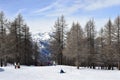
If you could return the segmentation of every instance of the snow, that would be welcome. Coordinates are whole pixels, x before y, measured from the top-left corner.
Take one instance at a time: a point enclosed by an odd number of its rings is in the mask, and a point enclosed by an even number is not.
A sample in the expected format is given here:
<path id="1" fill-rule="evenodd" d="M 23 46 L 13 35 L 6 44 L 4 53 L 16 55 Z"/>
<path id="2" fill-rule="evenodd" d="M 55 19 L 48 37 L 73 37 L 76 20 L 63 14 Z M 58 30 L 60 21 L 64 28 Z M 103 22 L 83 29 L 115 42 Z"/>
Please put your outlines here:
<path id="1" fill-rule="evenodd" d="M 120 80 L 120 71 L 118 70 L 101 70 L 95 69 L 97 70 L 85 68 L 76 69 L 76 67 L 68 66 L 62 66 L 58 65 L 60 66 L 44 66 L 40 67 L 28 66 L 30 67 L 26 66 L 21 66 L 21 68 L 19 69 L 14 69 L 14 66 L 11 66 L 0 68 L 0 80 Z M 62 69 L 66 72 L 62 74 L 60 74 L 60 71 Z"/>
<path id="2" fill-rule="evenodd" d="M 42 41 L 41 40 L 43 41 L 51 39 L 50 38 L 50 33 L 44 32 L 46 33 L 41 33 L 33 34 L 32 37 L 34 41 L 40 41 L 38 40 Z"/>

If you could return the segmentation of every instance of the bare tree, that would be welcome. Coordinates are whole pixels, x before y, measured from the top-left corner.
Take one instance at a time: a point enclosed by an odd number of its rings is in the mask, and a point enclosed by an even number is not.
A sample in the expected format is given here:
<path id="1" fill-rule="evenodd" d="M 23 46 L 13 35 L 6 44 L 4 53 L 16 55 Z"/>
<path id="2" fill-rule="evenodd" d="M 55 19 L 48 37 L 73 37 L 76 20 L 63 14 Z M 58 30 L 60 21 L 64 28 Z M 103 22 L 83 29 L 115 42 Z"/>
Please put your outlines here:
<path id="1" fill-rule="evenodd" d="M 7 20 L 6 20 L 3 12 L 0 12 L 0 58 L 1 68 L 3 65 L 3 60 L 6 54 L 6 47 L 5 49 L 6 45 L 6 29 L 7 25 L 5 24 L 7 24 Z"/>
<path id="2" fill-rule="evenodd" d="M 74 24 L 74 22 L 71 29 L 68 33 L 67 40 L 64 54 L 66 57 L 70 59 L 71 58 L 70 62 L 72 60 L 74 60 L 75 65 L 76 63 L 77 69 L 79 69 L 79 66 L 83 63 L 84 57 L 82 57 L 86 55 L 83 54 L 83 36 L 84 34 L 82 29 L 80 25 L 78 24 L 80 23 Z"/>
<path id="3" fill-rule="evenodd" d="M 114 27 L 110 19 L 109 20 L 105 26 L 104 30 L 105 40 L 105 49 L 104 47 L 105 51 L 104 52 L 106 53 L 106 57 L 108 69 L 113 69 L 113 65 L 115 60 L 115 56 L 114 43 Z"/>
<path id="4" fill-rule="evenodd" d="M 96 61 L 95 56 L 95 49 L 94 45 L 95 33 L 95 28 L 94 21 L 93 20 L 89 20 L 86 25 L 85 27 L 87 38 L 87 45 L 89 50 L 88 51 L 88 56 L 89 54 L 88 61 L 89 61 L 88 64 L 89 64 L 91 68 L 95 68 L 95 59 Z"/>
<path id="5" fill-rule="evenodd" d="M 63 61 L 63 53 L 64 45 L 64 41 L 65 37 L 64 39 L 65 31 L 65 27 L 67 26 L 65 21 L 64 16 L 61 16 L 59 20 L 59 17 L 55 23 L 54 27 L 55 29 L 53 37 L 53 41 L 51 43 L 51 49 L 53 52 L 55 58 L 56 56 L 56 60 L 58 64 L 62 65 Z M 54 49 L 54 50 L 53 51 L 53 49 Z"/>
<path id="6" fill-rule="evenodd" d="M 116 43 L 116 47 L 117 51 L 116 49 L 117 53 L 117 58 L 118 64 L 118 68 L 120 71 L 120 16 L 119 16 L 115 19 L 114 23 L 115 31 L 114 35 L 115 34 Z"/>

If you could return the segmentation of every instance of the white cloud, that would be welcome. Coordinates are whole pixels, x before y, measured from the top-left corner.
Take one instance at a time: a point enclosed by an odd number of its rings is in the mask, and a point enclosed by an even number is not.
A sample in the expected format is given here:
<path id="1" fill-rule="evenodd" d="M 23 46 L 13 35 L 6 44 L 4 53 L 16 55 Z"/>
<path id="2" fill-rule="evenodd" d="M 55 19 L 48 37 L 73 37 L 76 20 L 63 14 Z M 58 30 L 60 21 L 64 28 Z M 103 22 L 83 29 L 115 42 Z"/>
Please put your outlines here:
<path id="1" fill-rule="evenodd" d="M 79 3 L 82 1 L 76 0 L 63 0 L 65 1 L 61 0 L 59 0 L 41 9 L 39 9 L 33 12 L 38 15 L 38 14 L 42 14 L 43 12 L 46 17 L 47 16 L 58 16 L 64 14 L 65 15 L 69 15 L 75 12 L 81 8 L 83 6 Z M 47 13 L 46 15 L 44 12 L 48 11 L 48 9 L 49 11 L 50 9 L 49 14 Z"/>
<path id="2" fill-rule="evenodd" d="M 90 1 L 86 0 L 85 1 L 85 5 L 84 9 L 87 10 L 93 10 L 100 9 L 112 6 L 116 5 L 120 5 L 120 0 L 88 0 Z"/>
<path id="3" fill-rule="evenodd" d="M 34 13 L 38 14 L 39 13 L 46 11 L 52 8 L 58 4 L 60 0 L 57 1 L 49 5 L 44 7 L 44 8 L 39 9 L 33 12 Z"/>
<path id="4" fill-rule="evenodd" d="M 54 2 L 49 5 L 39 9 L 35 11 L 33 11 L 33 13 L 38 14 L 40 14 L 41 13 L 49 10 L 56 7 L 57 6 L 58 6 L 61 1 L 62 0 L 58 0 Z"/>
<path id="5" fill-rule="evenodd" d="M 63 6 L 59 7 L 55 10 L 52 12 L 50 13 L 52 14 L 48 14 L 45 16 L 59 16 L 63 14 L 63 15 L 67 16 L 71 15 L 77 11 L 83 6 L 81 4 L 81 6 L 77 4 L 74 4 L 70 6 Z"/>
<path id="6" fill-rule="evenodd" d="M 119 5 L 120 4 L 120 0 L 63 0 L 65 1 L 61 0 L 57 0 L 57 1 L 41 9 L 39 9 L 33 12 L 38 15 L 44 14 L 46 16 L 58 16 L 63 14 L 64 15 L 71 15 L 77 11 L 84 10 L 90 11 L 91 10 L 101 9 L 104 8 L 116 5 Z"/>
<path id="7" fill-rule="evenodd" d="M 42 15 L 46 16 L 46 18 L 34 20 L 28 20 L 28 24 L 30 25 L 31 31 L 32 32 L 34 33 L 39 32 L 47 32 L 51 30 L 54 25 L 54 21 L 57 20 L 53 18 L 55 15 L 56 19 L 57 17 L 63 15 L 61 14 L 65 15 L 66 20 L 69 28 L 71 27 L 73 21 L 76 22 L 78 21 L 81 25 L 83 27 L 84 27 L 87 21 L 93 17 L 95 16 L 93 15 L 84 15 L 84 14 L 80 16 L 72 15 L 74 13 L 78 11 L 80 12 L 80 10 L 93 11 L 97 9 L 101 9 L 106 8 L 112 6 L 118 5 L 120 4 L 120 0 L 63 0 L 65 1 L 61 0 L 57 0 L 57 1 L 41 9 L 36 10 L 33 15 Z M 98 30 L 105 25 L 107 20 L 109 19 L 107 18 L 94 18 L 96 27 L 97 31 Z M 50 16 L 53 19 L 49 19 Z"/>

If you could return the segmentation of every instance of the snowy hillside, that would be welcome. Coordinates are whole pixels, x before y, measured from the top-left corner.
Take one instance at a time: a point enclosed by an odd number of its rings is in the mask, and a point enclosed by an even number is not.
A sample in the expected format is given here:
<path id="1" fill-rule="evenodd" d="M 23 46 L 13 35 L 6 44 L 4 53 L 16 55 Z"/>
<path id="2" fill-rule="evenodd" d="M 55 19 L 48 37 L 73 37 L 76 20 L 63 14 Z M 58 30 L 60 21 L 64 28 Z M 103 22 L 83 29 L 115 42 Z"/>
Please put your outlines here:
<path id="1" fill-rule="evenodd" d="M 21 69 L 14 69 L 14 66 L 7 66 L 9 67 L 1 68 L 0 69 L 0 80 L 120 80 L 120 71 L 116 70 L 96 70 L 84 68 L 80 68 L 78 71 L 76 68 L 77 67 L 63 66 L 48 66 L 40 67 L 36 67 L 30 66 L 32 67 L 22 66 Z M 61 74 L 59 73 L 61 68 L 67 73 L 65 73 Z"/>

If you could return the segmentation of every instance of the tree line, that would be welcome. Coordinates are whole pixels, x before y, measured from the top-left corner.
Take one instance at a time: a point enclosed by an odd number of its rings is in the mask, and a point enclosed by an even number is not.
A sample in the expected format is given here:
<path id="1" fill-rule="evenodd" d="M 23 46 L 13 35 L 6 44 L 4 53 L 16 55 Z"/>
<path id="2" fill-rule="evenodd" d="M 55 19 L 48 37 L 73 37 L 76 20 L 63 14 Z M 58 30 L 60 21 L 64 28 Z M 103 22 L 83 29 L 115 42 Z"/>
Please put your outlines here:
<path id="1" fill-rule="evenodd" d="M 73 22 L 71 29 L 68 31 L 66 31 L 66 29 L 67 25 L 63 15 L 62 16 L 58 18 L 55 23 L 52 37 L 50 43 L 50 49 L 52 53 L 52 59 L 54 60 L 60 65 L 64 64 L 65 65 L 76 65 L 79 70 L 80 65 L 82 67 L 87 67 L 95 69 L 96 67 L 100 67 L 102 69 L 114 69 L 114 67 L 117 67 L 120 71 L 120 16 L 117 16 L 113 22 L 112 22 L 110 18 L 105 25 L 98 31 L 96 30 L 95 21 L 92 19 L 91 18 L 82 29 L 81 25 L 78 22 L 76 23 Z M 99 27 L 101 27 L 101 25 L 96 26 Z"/>
<path id="2" fill-rule="evenodd" d="M 25 23 L 21 14 L 18 14 L 16 18 L 12 21 L 10 21 L 7 19 L 6 18 L 4 12 L 0 12 L 0 62 L 1 66 L 5 65 L 6 67 L 7 63 L 12 63 L 16 62 L 17 63 L 19 62 L 20 64 L 27 65 L 37 65 L 39 57 L 39 53 L 37 43 L 32 41 L 31 35 L 29 31 L 29 28 L 26 23 Z"/>
<path id="3" fill-rule="evenodd" d="M 57 62 L 57 64 L 62 65 L 72 65 L 77 66 L 78 70 L 80 66 L 81 67 L 87 67 L 95 69 L 97 67 L 101 67 L 101 69 L 114 69 L 114 67 L 117 67 L 120 71 L 120 16 L 117 16 L 113 22 L 112 22 L 110 18 L 105 25 L 98 31 L 96 31 L 95 21 L 92 19 L 88 21 L 84 27 L 80 27 L 82 26 L 77 22 L 78 23 L 73 23 L 70 30 L 68 32 L 66 29 L 67 25 L 64 16 L 60 16 L 55 22 L 54 26 L 53 33 L 51 36 L 50 42 L 48 47 L 49 47 L 51 54 L 51 60 L 53 60 Z M 25 65 L 37 65 L 41 63 L 40 60 L 40 54 L 38 44 L 37 46 L 38 43 L 33 41 L 31 35 L 30 31 L 29 33 L 29 28 L 26 23 L 25 23 L 21 14 L 18 14 L 16 18 L 15 17 L 13 21 L 8 21 L 5 16 L 3 12 L 0 12 L 0 66 L 7 65 L 7 63 L 12 63 L 16 62 Z M 98 25 L 98 27 L 100 26 L 102 25 Z"/>

